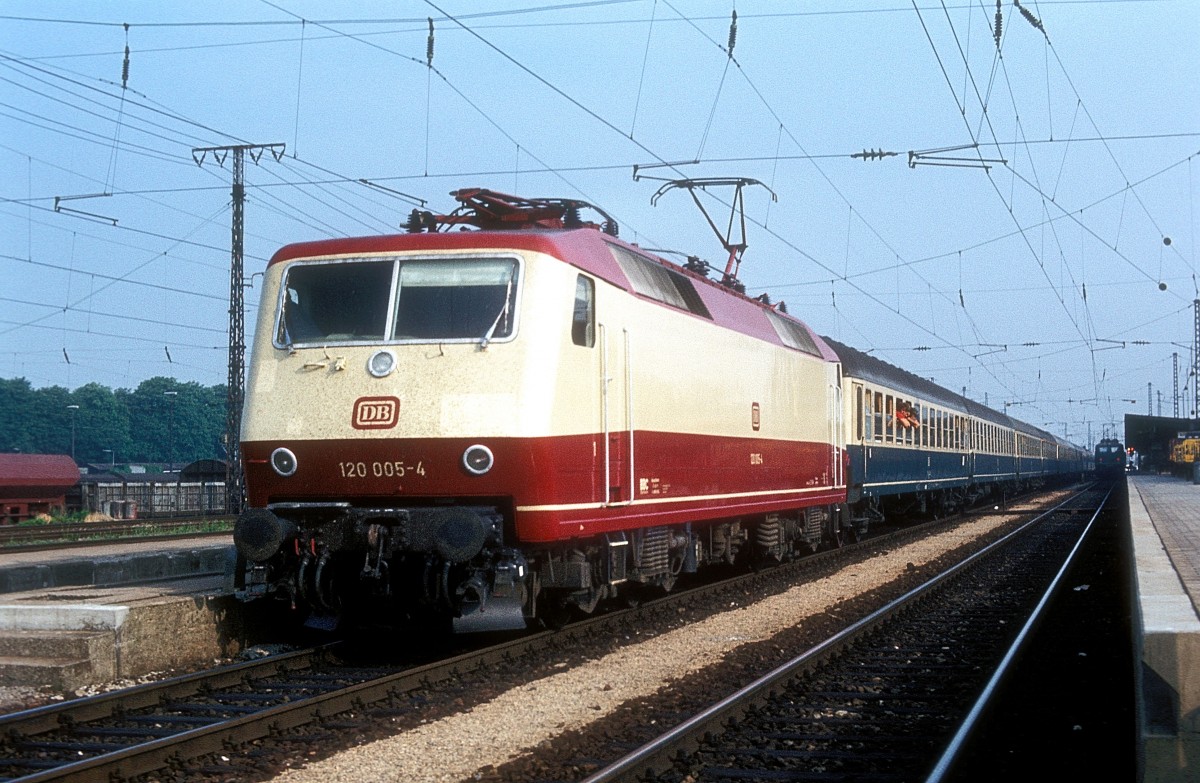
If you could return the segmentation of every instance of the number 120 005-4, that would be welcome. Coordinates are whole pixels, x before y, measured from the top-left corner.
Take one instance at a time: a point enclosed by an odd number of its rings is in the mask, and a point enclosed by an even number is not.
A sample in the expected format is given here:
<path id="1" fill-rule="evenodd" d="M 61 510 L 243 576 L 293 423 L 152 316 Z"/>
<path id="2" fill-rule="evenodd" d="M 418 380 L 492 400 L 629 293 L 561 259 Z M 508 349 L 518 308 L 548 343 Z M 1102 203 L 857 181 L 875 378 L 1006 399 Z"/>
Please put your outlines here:
<path id="1" fill-rule="evenodd" d="M 343 461 L 339 463 L 342 478 L 365 478 L 372 476 L 377 478 L 386 477 L 404 477 L 411 474 L 421 476 L 426 474 L 422 461 L 412 464 L 401 461 L 375 461 L 370 463 L 361 461 Z"/>

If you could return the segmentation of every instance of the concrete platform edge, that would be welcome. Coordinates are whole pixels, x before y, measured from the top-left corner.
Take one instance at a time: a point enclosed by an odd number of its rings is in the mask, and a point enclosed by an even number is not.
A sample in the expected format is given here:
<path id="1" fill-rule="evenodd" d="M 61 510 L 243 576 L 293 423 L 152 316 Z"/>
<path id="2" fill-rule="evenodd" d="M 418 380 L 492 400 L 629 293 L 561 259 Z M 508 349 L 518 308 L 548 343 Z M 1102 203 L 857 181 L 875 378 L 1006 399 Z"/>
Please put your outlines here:
<path id="1" fill-rule="evenodd" d="M 49 604 L 39 604 L 0 605 L 0 630 L 117 630 L 124 624 L 129 614 L 129 606 Z"/>
<path id="2" fill-rule="evenodd" d="M 1188 779 L 1200 769 L 1200 618 L 1178 575 L 1147 508 L 1137 481 L 1129 481 L 1129 508 L 1137 581 L 1139 640 L 1141 671 L 1139 700 L 1142 706 L 1143 780 L 1147 783 Z"/>

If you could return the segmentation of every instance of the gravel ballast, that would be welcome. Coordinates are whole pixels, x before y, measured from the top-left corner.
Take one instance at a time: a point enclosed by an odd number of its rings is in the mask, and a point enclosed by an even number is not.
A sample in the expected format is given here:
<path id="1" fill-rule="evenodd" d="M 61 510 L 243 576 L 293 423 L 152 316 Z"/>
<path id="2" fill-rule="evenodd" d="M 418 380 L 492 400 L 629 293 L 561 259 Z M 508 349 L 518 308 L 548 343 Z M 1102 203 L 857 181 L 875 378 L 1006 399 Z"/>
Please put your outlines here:
<path id="1" fill-rule="evenodd" d="M 446 783 L 481 777 L 491 770 L 530 753 L 566 732 L 579 730 L 610 715 L 630 701 L 649 697 L 691 674 L 721 663 L 724 657 L 741 646 L 767 640 L 848 599 L 883 586 L 1010 521 L 1006 515 L 960 523 L 954 529 L 889 551 L 825 577 L 645 640 L 628 644 L 602 657 L 514 688 L 459 714 L 438 719 L 387 738 L 370 742 L 301 768 L 288 770 L 274 779 L 286 783 L 327 783 L 365 780 Z M 725 694 L 712 694 L 713 702 Z"/>

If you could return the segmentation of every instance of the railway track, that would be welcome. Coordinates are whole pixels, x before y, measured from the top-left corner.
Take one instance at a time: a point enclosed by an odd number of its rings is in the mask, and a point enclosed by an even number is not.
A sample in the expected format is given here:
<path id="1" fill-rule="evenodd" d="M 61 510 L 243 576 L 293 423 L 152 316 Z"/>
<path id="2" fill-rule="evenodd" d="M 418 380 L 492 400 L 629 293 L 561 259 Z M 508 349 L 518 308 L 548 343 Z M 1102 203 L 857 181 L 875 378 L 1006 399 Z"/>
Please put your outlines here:
<path id="1" fill-rule="evenodd" d="M 89 523 L 54 523 L 43 525 L 0 526 L 0 552 L 18 552 L 41 551 L 71 547 L 85 547 L 127 540 L 146 541 L 163 541 L 180 537 L 229 536 L 233 526 L 233 519 L 229 517 L 197 517 L 182 519 L 155 519 Z"/>
<path id="2" fill-rule="evenodd" d="M 587 778 L 586 783 L 649 781 L 659 783 L 772 780 L 942 781 L 950 779 L 963 751 L 1051 596 L 1062 587 L 1062 576 L 1110 496 L 1093 490 L 1041 515 L 949 571 L 940 574 L 824 642 L 812 647 L 759 679 Z"/>
<path id="3" fill-rule="evenodd" d="M 457 652 L 434 662 L 390 662 L 376 666 L 355 663 L 347 646 L 326 646 L 272 657 L 0 717 L 0 781 L 92 781 L 106 777 L 121 780 L 164 769 L 178 769 L 185 761 L 251 743 L 305 724 L 327 728 L 330 716 L 351 714 L 384 717 L 403 707 L 422 690 L 469 672 L 537 652 L 576 649 L 592 638 L 614 636 L 624 624 L 645 622 L 648 616 L 677 614 L 684 603 L 710 600 L 719 594 L 754 592 L 756 583 L 780 577 L 780 570 L 744 575 L 572 624 L 563 630 L 538 632 L 478 650 Z M 798 573 L 849 558 L 855 549 L 848 547 L 784 566 Z"/>
<path id="4" fill-rule="evenodd" d="M 808 580 L 861 557 L 861 547 L 881 546 L 876 540 L 826 553 L 757 574 L 744 575 L 577 623 L 557 632 L 536 633 L 478 650 L 437 650 L 438 660 L 363 662 L 348 647 L 326 647 L 283 655 L 103 695 L 0 717 L 0 778 L 23 781 L 125 779 L 166 770 L 187 770 L 186 778 L 219 773 L 212 760 L 231 756 L 255 769 L 272 768 L 270 743 L 292 730 L 326 736 L 328 732 L 379 724 L 399 715 L 420 714 L 445 683 L 463 677 L 490 678 L 501 664 L 521 668 L 526 657 L 593 654 L 598 640 L 613 639 L 661 622 L 678 621 L 689 604 L 709 607 L 762 594 L 780 584 Z M 881 545 L 895 546 L 923 535 L 943 522 L 903 529 Z"/>

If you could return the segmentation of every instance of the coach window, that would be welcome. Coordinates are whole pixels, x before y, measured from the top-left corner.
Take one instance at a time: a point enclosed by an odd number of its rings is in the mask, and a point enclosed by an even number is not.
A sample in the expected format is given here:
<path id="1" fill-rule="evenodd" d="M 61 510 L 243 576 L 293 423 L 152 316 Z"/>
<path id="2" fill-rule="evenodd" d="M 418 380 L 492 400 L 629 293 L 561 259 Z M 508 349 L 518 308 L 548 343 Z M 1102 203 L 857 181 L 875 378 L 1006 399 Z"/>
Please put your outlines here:
<path id="1" fill-rule="evenodd" d="M 587 347 L 593 347 L 595 339 L 594 280 L 579 274 L 577 281 L 572 320 L 572 340 L 575 345 Z"/>
<path id="2" fill-rule="evenodd" d="M 886 428 L 884 438 L 885 442 L 894 442 L 896 431 L 896 424 L 894 403 L 894 399 L 892 395 L 886 395 L 884 404 L 886 416 Z"/>
<path id="3" fill-rule="evenodd" d="M 875 441 L 883 441 L 884 426 L 883 397 L 881 392 L 875 392 L 873 412 L 874 418 L 874 424 L 873 437 Z"/>
<path id="4" fill-rule="evenodd" d="M 855 396 L 855 408 L 854 412 L 855 426 L 855 438 L 856 442 L 861 442 L 864 438 L 864 429 L 869 427 L 869 411 L 864 410 L 864 393 L 861 385 L 854 384 Z M 869 393 L 866 400 L 869 404 Z"/>

